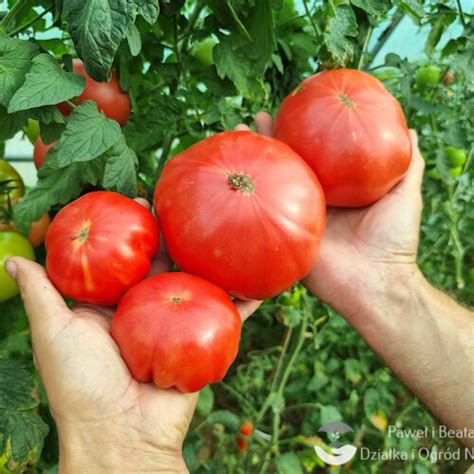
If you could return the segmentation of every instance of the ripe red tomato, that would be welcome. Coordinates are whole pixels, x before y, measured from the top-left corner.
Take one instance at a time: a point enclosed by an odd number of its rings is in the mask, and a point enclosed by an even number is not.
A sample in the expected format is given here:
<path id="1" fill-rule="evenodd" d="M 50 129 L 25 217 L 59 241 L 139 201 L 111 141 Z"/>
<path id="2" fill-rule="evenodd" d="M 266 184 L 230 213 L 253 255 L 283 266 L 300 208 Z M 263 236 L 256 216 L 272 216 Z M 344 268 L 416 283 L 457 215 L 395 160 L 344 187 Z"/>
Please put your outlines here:
<path id="1" fill-rule="evenodd" d="M 248 437 L 253 433 L 253 429 L 254 427 L 252 421 L 248 420 L 240 425 L 239 433 L 243 436 Z"/>
<path id="2" fill-rule="evenodd" d="M 284 100 L 277 116 L 275 127 L 275 136 L 289 145 L 307 161 L 315 172 L 325 193 L 327 204 L 332 206 L 357 207 L 373 203 L 386 194 L 406 174 L 411 158 L 411 148 L 407 125 L 400 105 L 378 80 L 366 73 L 356 70 L 342 69 L 323 72 L 306 79 Z"/>
<path id="3" fill-rule="evenodd" d="M 47 154 L 50 149 L 54 146 L 56 142 L 46 145 L 43 142 L 39 135 L 35 142 L 34 147 L 33 158 L 36 169 L 39 170 L 45 160 Z"/>
<path id="4" fill-rule="evenodd" d="M 85 195 L 63 208 L 54 219 L 50 226 L 46 236 L 45 244 L 47 252 L 46 266 L 47 274 L 62 295 L 80 301 L 104 305 L 115 305 L 123 293 L 143 279 L 150 269 L 150 259 L 156 254 L 159 244 L 159 232 L 156 220 L 148 210 L 133 200 L 113 192 L 99 191 Z"/>
<path id="5" fill-rule="evenodd" d="M 241 453 L 245 452 L 248 448 L 248 441 L 238 436 L 236 437 L 236 441 L 238 448 L 239 452 Z"/>
<path id="6" fill-rule="evenodd" d="M 163 273 L 147 279 L 128 291 L 121 300 L 111 326 L 111 334 L 119 347 L 122 355 L 134 378 L 141 382 L 153 381 L 159 388 L 166 389 L 174 387 L 183 392 L 195 392 L 210 383 L 220 381 L 224 376 L 237 355 L 241 329 L 241 319 L 235 306 L 228 295 L 218 287 L 198 277 L 184 273 Z"/>
<path id="7" fill-rule="evenodd" d="M 166 165 L 155 190 L 154 206 L 170 256 L 182 270 L 205 278 L 237 297 L 249 299 L 263 299 L 276 295 L 306 275 L 316 263 L 325 221 L 324 197 L 316 176 L 298 155 L 278 140 L 248 131 L 220 133 L 197 143 L 171 160 Z"/>
<path id="8" fill-rule="evenodd" d="M 123 127 L 130 116 L 131 108 L 131 104 L 128 94 L 122 91 L 116 74 L 112 73 L 111 81 L 107 82 L 98 82 L 92 79 L 86 72 L 83 64 L 80 59 L 74 59 L 73 64 L 73 71 L 85 77 L 85 87 L 83 93 L 78 97 L 77 102 L 79 104 L 87 100 L 95 101 L 100 111 L 110 118 L 117 121 Z M 63 115 L 68 116 L 72 111 L 70 107 L 67 103 L 57 105 Z"/>

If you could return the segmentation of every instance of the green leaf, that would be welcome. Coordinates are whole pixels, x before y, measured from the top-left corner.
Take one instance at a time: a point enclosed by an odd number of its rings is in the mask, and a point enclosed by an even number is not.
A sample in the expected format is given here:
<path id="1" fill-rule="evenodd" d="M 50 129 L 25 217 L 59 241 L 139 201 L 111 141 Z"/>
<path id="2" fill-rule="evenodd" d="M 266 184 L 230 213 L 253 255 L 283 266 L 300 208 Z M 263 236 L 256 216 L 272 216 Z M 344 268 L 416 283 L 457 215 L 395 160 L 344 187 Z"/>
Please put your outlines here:
<path id="1" fill-rule="evenodd" d="M 150 24 L 154 24 L 157 20 L 160 12 L 159 1 L 157 0 L 135 0 L 134 2 L 137 9 L 139 15 L 140 15 Z"/>
<path id="2" fill-rule="evenodd" d="M 127 41 L 129 46 L 130 52 L 132 56 L 139 56 L 142 46 L 141 38 L 140 33 L 137 27 L 132 23 L 130 23 L 129 29 L 127 33 Z"/>
<path id="3" fill-rule="evenodd" d="M 344 65 L 350 60 L 354 59 L 355 48 L 355 44 L 350 38 L 356 37 L 358 33 L 356 17 L 351 7 L 347 5 L 341 5 L 332 10 L 327 21 L 324 33 L 324 37 L 326 44 L 328 50 L 332 56 L 333 60 L 340 65 Z"/>
<path id="4" fill-rule="evenodd" d="M 97 185 L 100 181 L 103 174 L 104 164 L 102 159 L 98 159 L 86 162 L 76 162 L 65 168 L 51 172 L 45 177 L 40 176 L 38 183 L 35 188 L 30 189 L 25 196 L 14 208 L 14 217 L 17 227 L 23 232 L 27 232 L 31 223 L 39 219 L 42 215 L 50 210 L 54 205 L 65 205 L 75 198 L 79 196 L 85 184 Z M 46 162 L 50 159 L 49 153 Z"/>
<path id="5" fill-rule="evenodd" d="M 418 20 L 426 16 L 426 12 L 423 8 L 423 0 L 399 0 L 398 2 L 401 8 L 407 12 L 413 19 Z"/>
<path id="6" fill-rule="evenodd" d="M 204 389 L 199 392 L 199 397 L 196 408 L 197 413 L 201 416 L 208 416 L 212 411 L 214 404 L 214 395 L 211 387 L 207 385 Z"/>
<path id="7" fill-rule="evenodd" d="M 212 413 L 207 419 L 207 424 L 214 424 L 218 423 L 223 425 L 232 433 L 237 433 L 239 429 L 240 423 L 239 418 L 234 414 L 229 411 L 225 410 L 217 410 Z"/>
<path id="8" fill-rule="evenodd" d="M 35 387 L 35 383 L 32 374 L 28 371 L 23 363 L 19 361 L 11 359 L 0 358 L 0 411 L 9 409 L 16 410 L 26 410 L 34 408 L 39 404 L 38 399 L 33 396 L 33 391 Z"/>
<path id="9" fill-rule="evenodd" d="M 61 68 L 57 61 L 52 57 L 47 54 L 40 54 L 33 59 L 31 69 L 26 73 L 25 80 L 21 88 L 17 90 L 10 101 L 8 109 L 10 113 L 23 110 L 49 105 L 54 105 L 81 94 L 84 88 L 85 80 L 83 76 L 76 74 L 67 72 Z"/>
<path id="10" fill-rule="evenodd" d="M 351 0 L 351 4 L 363 10 L 367 13 L 376 16 L 382 16 L 388 11 L 391 6 L 391 2 L 387 0 Z"/>
<path id="11" fill-rule="evenodd" d="M 300 461 L 295 453 L 288 452 L 284 454 L 280 455 L 275 458 L 275 463 L 277 470 L 277 474 L 303 474 L 303 470 Z"/>
<path id="12" fill-rule="evenodd" d="M 58 123 L 63 124 L 65 123 L 65 119 L 56 106 L 49 105 L 28 110 L 28 117 L 36 120 L 42 123 L 47 124 Z"/>
<path id="13" fill-rule="evenodd" d="M 442 14 L 438 15 L 437 19 L 434 22 L 430 31 L 427 38 L 425 45 L 425 51 L 428 56 L 432 55 L 441 38 L 443 34 L 450 25 L 456 20 L 457 16 L 455 12 L 449 12 Z"/>
<path id="14" fill-rule="evenodd" d="M 113 145 L 119 141 L 122 136 L 121 130 L 119 124 L 99 113 L 95 102 L 90 101 L 86 101 L 74 109 L 67 122 L 65 129 L 60 138 L 57 145 L 54 147 L 58 168 L 62 168 L 76 162 L 91 161 L 106 151 Z"/>
<path id="15" fill-rule="evenodd" d="M 326 406 L 321 406 L 320 421 L 321 425 L 323 425 L 334 422 L 342 421 L 342 417 L 339 411 L 335 406 L 331 405 L 324 405 Z"/>
<path id="16" fill-rule="evenodd" d="M 112 190 L 130 197 L 135 197 L 137 193 L 137 177 L 136 173 L 137 159 L 135 152 L 128 147 L 123 136 L 111 149 L 107 154 L 108 159 L 105 166 L 103 179 L 102 183 L 105 189 Z"/>
<path id="17" fill-rule="evenodd" d="M 22 112 L 12 114 L 8 114 L 6 109 L 2 106 L 0 106 L 0 142 L 6 141 L 11 138 L 23 127 L 26 122 L 27 118 L 26 114 Z"/>
<path id="18" fill-rule="evenodd" d="M 31 66 L 31 61 L 38 51 L 37 46 L 27 41 L 12 39 L 0 34 L 0 105 L 7 107 L 15 91 L 23 84 L 26 74 Z"/>
<path id="19" fill-rule="evenodd" d="M 126 0 L 64 0 L 63 7 L 63 17 L 67 21 L 69 30 L 77 52 L 79 56 L 83 61 L 88 74 L 97 81 L 104 81 L 108 79 L 109 71 L 121 41 L 125 38 L 130 22 L 133 22 L 133 3 Z"/>
<path id="20" fill-rule="evenodd" d="M 37 461 L 43 448 L 44 440 L 49 430 L 48 426 L 37 413 L 29 411 L 15 411 L 8 410 L 4 411 L 0 411 L 0 441 L 1 453 L 7 460 L 8 472 L 24 472 L 27 468 L 28 464 L 32 465 Z"/>
<path id="21" fill-rule="evenodd" d="M 58 140 L 65 127 L 64 124 L 56 123 L 47 124 L 43 123 L 40 123 L 40 133 L 42 140 L 44 144 L 50 144 Z"/>

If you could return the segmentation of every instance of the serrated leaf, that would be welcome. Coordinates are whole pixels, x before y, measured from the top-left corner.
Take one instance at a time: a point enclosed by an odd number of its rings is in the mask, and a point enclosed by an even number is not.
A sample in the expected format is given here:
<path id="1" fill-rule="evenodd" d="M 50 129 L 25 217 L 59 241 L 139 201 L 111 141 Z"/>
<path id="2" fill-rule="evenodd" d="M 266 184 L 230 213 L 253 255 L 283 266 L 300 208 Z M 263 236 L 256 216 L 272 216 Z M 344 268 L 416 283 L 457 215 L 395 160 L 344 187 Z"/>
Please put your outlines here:
<path id="1" fill-rule="evenodd" d="M 7 464 L 10 468 L 10 472 L 23 472 L 29 463 L 33 464 L 38 459 L 44 444 L 44 440 L 49 430 L 48 426 L 39 415 L 30 411 L 7 411 L 0 411 L 0 440 L 1 452 L 7 459 Z"/>
<path id="2" fill-rule="evenodd" d="M 56 106 L 49 105 L 28 110 L 28 117 L 36 120 L 42 123 L 47 124 L 58 123 L 63 124 L 65 123 L 65 119 Z"/>
<path id="3" fill-rule="evenodd" d="M 107 80 L 109 71 L 121 41 L 125 38 L 130 23 L 134 21 L 133 14 L 133 3 L 126 0 L 63 0 L 63 17 L 67 21 L 69 31 L 79 57 L 83 60 L 87 73 L 98 82 Z"/>
<path id="4" fill-rule="evenodd" d="M 369 14 L 376 16 L 381 16 L 385 14 L 390 8 L 392 6 L 390 1 L 386 0 L 351 0 L 351 4 L 363 10 Z"/>
<path id="5" fill-rule="evenodd" d="M 348 61 L 353 59 L 355 50 L 354 42 L 350 38 L 356 37 L 358 33 L 356 17 L 351 7 L 347 5 L 340 5 L 333 10 L 332 14 L 328 18 L 324 32 L 324 37 L 327 48 L 336 62 L 341 65 L 345 65 Z"/>
<path id="6" fill-rule="evenodd" d="M 130 52 L 132 56 L 139 56 L 142 46 L 141 38 L 140 33 L 137 27 L 132 23 L 130 23 L 129 28 L 127 34 L 127 41 L 129 46 Z"/>
<path id="7" fill-rule="evenodd" d="M 96 103 L 91 101 L 86 101 L 74 109 L 68 120 L 65 128 L 55 148 L 59 169 L 76 162 L 80 162 L 91 161 L 106 151 L 113 145 L 119 141 L 122 136 L 121 129 L 118 123 L 106 117 L 98 111 Z"/>
<path id="8" fill-rule="evenodd" d="M 65 127 L 64 124 L 56 123 L 47 124 L 43 123 L 40 123 L 40 133 L 42 140 L 44 144 L 50 144 L 58 140 Z"/>
<path id="9" fill-rule="evenodd" d="M 40 178 L 36 187 L 29 190 L 24 197 L 14 208 L 14 217 L 17 227 L 23 232 L 27 232 L 31 223 L 39 219 L 42 215 L 50 210 L 54 205 L 65 205 L 75 198 L 79 196 L 85 184 L 97 185 L 100 181 L 103 174 L 104 164 L 102 158 L 87 162 L 76 162 L 65 168 L 51 172 L 48 176 Z"/>
<path id="10" fill-rule="evenodd" d="M 275 458 L 275 463 L 278 474 L 303 474 L 303 470 L 300 461 L 295 453 L 288 452 L 284 454 L 280 455 Z"/>
<path id="11" fill-rule="evenodd" d="M 27 116 L 24 112 L 20 112 L 11 114 L 7 113 L 7 110 L 2 106 L 0 106 L 0 142 L 6 141 L 11 138 L 23 127 L 27 120 Z"/>
<path id="12" fill-rule="evenodd" d="M 30 42 L 16 39 L 9 38 L 0 34 L 0 104 L 7 107 L 15 91 L 23 84 L 26 74 L 31 66 L 31 61 L 38 52 L 38 47 Z"/>
<path id="13" fill-rule="evenodd" d="M 157 20 L 160 12 L 159 1 L 157 0 L 135 0 L 135 5 L 137 9 L 139 15 L 140 15 L 150 24 L 154 24 Z"/>
<path id="14" fill-rule="evenodd" d="M 10 113 L 23 110 L 44 106 L 57 104 L 73 97 L 79 96 L 83 91 L 85 83 L 85 78 L 77 74 L 66 72 L 57 62 L 54 58 L 47 54 L 40 54 L 33 59 L 31 69 L 26 73 L 24 83 L 14 94 L 9 104 L 8 110 Z"/>
<path id="15" fill-rule="evenodd" d="M 9 409 L 14 410 L 26 410 L 34 408 L 39 404 L 38 399 L 33 396 L 33 391 L 35 384 L 32 374 L 27 370 L 22 362 L 17 360 L 0 358 L 0 411 Z"/>
<path id="16" fill-rule="evenodd" d="M 134 151 L 128 147 L 123 137 L 119 142 L 115 144 L 107 154 L 107 161 L 105 166 L 103 179 L 102 183 L 105 189 L 115 191 L 130 197 L 135 197 L 137 192 L 137 178 L 136 173 L 137 157 Z"/>

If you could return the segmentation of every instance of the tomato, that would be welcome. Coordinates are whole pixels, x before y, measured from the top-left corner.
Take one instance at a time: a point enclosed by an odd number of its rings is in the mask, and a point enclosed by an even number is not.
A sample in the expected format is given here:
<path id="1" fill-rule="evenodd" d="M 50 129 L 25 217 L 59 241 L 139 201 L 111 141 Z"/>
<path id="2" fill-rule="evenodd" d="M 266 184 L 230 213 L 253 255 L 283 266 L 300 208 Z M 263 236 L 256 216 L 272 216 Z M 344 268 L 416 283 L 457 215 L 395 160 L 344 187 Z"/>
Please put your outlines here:
<path id="1" fill-rule="evenodd" d="M 7 273 L 5 269 L 5 263 L 10 257 L 19 256 L 35 261 L 35 254 L 33 248 L 24 236 L 14 231 L 5 231 L 0 233 L 0 303 L 9 299 L 18 294 L 19 290 L 15 282 Z"/>
<path id="2" fill-rule="evenodd" d="M 237 297 L 247 299 L 263 299 L 276 295 L 302 278 L 313 268 L 317 258 L 325 221 L 325 208 L 324 197 L 317 179 L 305 162 L 286 145 L 274 139 L 248 131 L 219 133 L 196 144 L 170 160 L 165 166 L 155 191 L 154 206 L 170 256 L 182 270 L 205 278 Z"/>
<path id="3" fill-rule="evenodd" d="M 120 301 L 111 326 L 111 334 L 120 349 L 121 353 L 133 376 L 137 380 L 144 383 L 152 381 L 160 388 L 165 389 L 173 387 L 183 392 L 196 392 L 208 384 L 222 380 L 237 354 L 241 330 L 241 320 L 235 305 L 223 290 L 201 278 L 185 273 L 162 273 L 145 280 L 128 291 Z"/>
<path id="4" fill-rule="evenodd" d="M 34 144 L 40 133 L 40 126 L 38 121 L 33 119 L 28 119 L 27 126 L 23 127 L 23 131 L 26 136 L 31 143 Z"/>
<path id="5" fill-rule="evenodd" d="M 454 167 L 450 168 L 449 172 L 452 177 L 457 177 L 461 175 L 463 171 L 463 167 L 461 166 L 456 166 L 458 167 Z"/>
<path id="6" fill-rule="evenodd" d="M 435 85 L 439 83 L 441 79 L 441 69 L 434 65 L 429 65 L 427 66 L 421 67 L 416 71 L 415 78 L 416 83 L 419 88 L 423 89 L 427 87 Z"/>
<path id="7" fill-rule="evenodd" d="M 406 122 L 400 104 L 386 89 L 381 82 L 368 74 L 357 70 L 341 69 L 319 73 L 305 80 L 284 100 L 278 113 L 275 125 L 275 136 L 290 146 L 309 163 L 320 181 L 326 197 L 327 204 L 331 206 L 354 207 L 366 206 L 383 197 L 406 174 L 411 158 L 411 146 Z"/>
<path id="8" fill-rule="evenodd" d="M 32 223 L 27 237 L 31 245 L 35 248 L 42 244 L 45 238 L 46 233 L 50 223 L 50 219 L 48 214 L 46 212 L 39 220 Z M 7 223 L 0 222 L 0 231 L 10 230 L 14 231 L 19 232 L 14 222 L 5 222 Z"/>
<path id="9" fill-rule="evenodd" d="M 248 448 L 248 441 L 238 436 L 236 437 L 236 441 L 238 448 L 239 452 L 241 453 L 245 452 Z"/>
<path id="10" fill-rule="evenodd" d="M 0 158 L 0 205 L 8 203 L 8 197 L 12 203 L 14 203 L 25 194 L 25 189 L 23 181 L 21 177 L 14 167 L 4 160 Z"/>
<path id="11" fill-rule="evenodd" d="M 443 77 L 443 84 L 447 87 L 453 83 L 455 79 L 455 75 L 453 71 L 447 71 Z"/>
<path id="12" fill-rule="evenodd" d="M 253 425 L 252 421 L 248 420 L 240 425 L 239 433 L 243 436 L 248 437 L 253 433 Z"/>
<path id="13" fill-rule="evenodd" d="M 131 111 L 131 104 L 128 94 L 122 91 L 116 74 L 112 72 L 112 76 L 109 82 L 98 82 L 92 79 L 86 72 L 82 60 L 76 59 L 73 62 L 73 71 L 85 77 L 85 87 L 83 93 L 74 102 L 79 104 L 87 100 L 91 100 L 96 102 L 98 109 L 108 117 L 118 122 L 122 127 L 127 122 Z M 68 116 L 72 111 L 70 106 L 66 103 L 57 105 L 63 115 Z"/>
<path id="14" fill-rule="evenodd" d="M 141 281 L 151 268 L 150 259 L 156 254 L 159 244 L 159 233 L 156 220 L 148 210 L 133 200 L 113 192 L 97 191 L 85 195 L 63 208 L 53 220 L 46 235 L 45 245 L 47 251 L 46 268 L 48 276 L 62 295 L 80 301 L 104 305 L 112 305 L 117 303 L 121 295 L 129 288 Z"/>
<path id="15" fill-rule="evenodd" d="M 41 137 L 38 137 L 35 142 L 34 147 L 33 158 L 36 169 L 39 170 L 45 160 L 47 154 L 50 149 L 54 146 L 56 142 L 46 145 L 42 141 Z"/>
<path id="16" fill-rule="evenodd" d="M 192 56 L 193 56 L 202 64 L 206 66 L 210 66 L 214 64 L 213 51 L 215 46 L 219 42 L 212 36 L 207 38 L 200 42 L 196 43 L 193 47 L 191 51 Z"/>
<path id="17" fill-rule="evenodd" d="M 464 149 L 452 146 L 444 147 L 444 152 L 449 162 L 450 168 L 462 167 L 467 160 L 467 155 Z"/>

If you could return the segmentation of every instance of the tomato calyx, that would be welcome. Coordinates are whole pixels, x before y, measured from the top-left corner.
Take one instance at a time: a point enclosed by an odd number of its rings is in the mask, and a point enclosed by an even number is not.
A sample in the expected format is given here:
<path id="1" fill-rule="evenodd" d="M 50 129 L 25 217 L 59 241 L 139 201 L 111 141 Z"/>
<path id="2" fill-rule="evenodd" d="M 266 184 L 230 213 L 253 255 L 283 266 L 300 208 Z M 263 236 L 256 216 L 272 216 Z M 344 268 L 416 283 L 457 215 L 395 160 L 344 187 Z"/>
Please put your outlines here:
<path id="1" fill-rule="evenodd" d="M 84 223 L 83 225 L 76 234 L 70 237 L 71 241 L 76 241 L 80 244 L 84 243 L 88 239 L 90 231 L 90 223 Z"/>
<path id="2" fill-rule="evenodd" d="M 178 304 L 182 302 L 182 298 L 175 296 L 171 298 L 171 300 L 174 304 Z"/>
<path id="3" fill-rule="evenodd" d="M 354 103 L 350 100 L 348 96 L 342 93 L 338 95 L 339 100 L 347 107 L 350 109 L 353 109 L 354 107 Z"/>
<path id="4" fill-rule="evenodd" d="M 239 191 L 245 194 L 251 194 L 255 188 L 255 184 L 249 176 L 244 174 L 233 173 L 228 176 L 228 181 L 232 189 Z"/>

